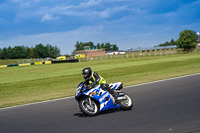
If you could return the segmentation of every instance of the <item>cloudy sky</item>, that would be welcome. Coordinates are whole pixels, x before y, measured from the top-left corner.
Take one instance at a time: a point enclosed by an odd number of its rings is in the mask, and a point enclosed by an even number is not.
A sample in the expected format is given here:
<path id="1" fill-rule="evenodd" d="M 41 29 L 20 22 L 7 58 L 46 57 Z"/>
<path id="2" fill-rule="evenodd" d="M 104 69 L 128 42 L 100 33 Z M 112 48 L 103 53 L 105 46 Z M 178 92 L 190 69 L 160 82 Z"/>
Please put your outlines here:
<path id="1" fill-rule="evenodd" d="M 187 29 L 199 32 L 200 30 L 200 0 L 0 0 L 0 48 L 11 46 L 12 47 L 17 45 L 34 46 L 37 44 L 41 43 L 45 45 L 50 44 L 61 49 L 61 54 L 70 54 L 75 48 L 76 41 L 83 42 L 91 41 L 95 43 L 102 43 L 109 42 L 112 44 L 117 44 L 121 50 L 125 50 L 129 48 L 148 47 L 152 47 L 166 41 L 169 41 L 173 38 L 178 39 L 180 31 Z"/>

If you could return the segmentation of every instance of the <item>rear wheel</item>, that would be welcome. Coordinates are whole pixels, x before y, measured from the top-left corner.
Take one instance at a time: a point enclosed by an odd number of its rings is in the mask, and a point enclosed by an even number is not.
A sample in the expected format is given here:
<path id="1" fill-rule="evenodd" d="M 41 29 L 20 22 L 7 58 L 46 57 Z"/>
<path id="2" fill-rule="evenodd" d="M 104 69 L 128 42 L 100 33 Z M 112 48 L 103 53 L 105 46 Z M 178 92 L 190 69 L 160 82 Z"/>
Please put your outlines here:
<path id="1" fill-rule="evenodd" d="M 133 105 L 133 103 L 131 99 L 128 95 L 124 93 L 126 98 L 126 100 L 122 100 L 119 104 L 120 104 L 120 109 L 125 110 L 131 110 Z"/>
<path id="2" fill-rule="evenodd" d="M 87 115 L 90 116 L 94 116 L 98 114 L 100 110 L 100 106 L 99 105 L 94 99 L 90 98 L 91 100 L 89 100 L 89 97 L 86 97 L 79 100 L 79 106 L 82 112 Z M 91 103 L 89 102 L 91 101 Z"/>

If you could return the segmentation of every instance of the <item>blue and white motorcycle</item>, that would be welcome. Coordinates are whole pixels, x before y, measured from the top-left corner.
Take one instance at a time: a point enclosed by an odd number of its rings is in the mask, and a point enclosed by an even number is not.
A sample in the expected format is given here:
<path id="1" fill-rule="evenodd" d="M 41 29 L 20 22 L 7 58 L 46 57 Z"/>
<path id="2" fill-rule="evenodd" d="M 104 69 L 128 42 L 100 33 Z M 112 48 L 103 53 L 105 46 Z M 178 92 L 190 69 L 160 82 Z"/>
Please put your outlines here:
<path id="1" fill-rule="evenodd" d="M 114 89 L 118 94 L 117 103 L 115 100 L 113 96 L 108 92 L 102 89 L 101 89 L 100 85 L 98 85 L 91 89 L 87 89 L 84 85 L 84 82 L 81 82 L 78 86 L 75 93 L 75 99 L 78 101 L 80 109 L 83 113 L 89 116 L 93 116 L 97 115 L 100 111 L 104 111 L 105 110 L 119 108 L 123 110 L 129 110 L 132 108 L 133 104 L 133 103 L 130 97 L 125 93 L 120 91 L 123 87 L 121 82 L 109 84 L 110 88 Z"/>

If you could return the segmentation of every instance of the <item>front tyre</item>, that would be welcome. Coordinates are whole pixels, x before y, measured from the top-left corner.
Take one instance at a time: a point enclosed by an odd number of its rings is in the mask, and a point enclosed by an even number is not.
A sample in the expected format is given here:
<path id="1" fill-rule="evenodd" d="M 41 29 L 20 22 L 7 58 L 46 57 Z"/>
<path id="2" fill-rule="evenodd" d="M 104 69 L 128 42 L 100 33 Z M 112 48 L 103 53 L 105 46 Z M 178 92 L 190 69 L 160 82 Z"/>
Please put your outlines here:
<path id="1" fill-rule="evenodd" d="M 98 103 L 91 98 L 90 97 L 91 101 L 91 104 L 89 101 L 89 97 L 86 97 L 79 100 L 79 106 L 81 111 L 85 114 L 89 116 L 95 116 L 99 113 L 100 109 L 100 107 Z"/>
<path id="2" fill-rule="evenodd" d="M 125 110 L 131 110 L 133 105 L 133 103 L 131 99 L 128 95 L 124 93 L 126 98 L 126 100 L 122 100 L 119 104 L 120 104 L 120 109 Z"/>

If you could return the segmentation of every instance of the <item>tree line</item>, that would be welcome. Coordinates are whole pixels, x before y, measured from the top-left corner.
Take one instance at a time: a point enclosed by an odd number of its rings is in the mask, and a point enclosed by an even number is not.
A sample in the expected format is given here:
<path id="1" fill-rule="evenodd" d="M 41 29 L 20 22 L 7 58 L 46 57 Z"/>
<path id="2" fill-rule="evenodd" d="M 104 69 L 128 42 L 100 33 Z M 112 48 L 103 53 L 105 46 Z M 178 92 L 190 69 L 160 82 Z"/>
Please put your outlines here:
<path id="1" fill-rule="evenodd" d="M 44 58 L 49 57 L 54 58 L 58 56 L 60 56 L 60 50 L 57 46 L 53 46 L 49 44 L 45 45 L 41 44 L 42 43 L 38 44 L 34 47 L 29 48 L 29 47 L 22 45 L 23 46 L 8 47 L 6 48 L 5 46 L 2 50 L 0 47 L 0 59 L 15 59 L 34 58 Z M 200 36 L 195 33 L 197 32 L 190 30 L 185 30 L 181 32 L 180 31 L 179 37 L 176 41 L 173 39 L 172 38 L 170 42 L 167 41 L 164 43 L 159 44 L 158 46 L 168 46 L 175 45 L 179 48 L 181 48 L 185 51 L 188 52 L 192 50 L 197 47 L 197 44 L 200 43 Z M 77 41 L 75 45 L 75 49 L 72 53 L 73 56 L 75 53 L 75 51 L 82 50 L 87 46 L 89 46 L 90 50 L 91 48 L 96 49 L 105 49 L 105 51 L 118 51 L 119 49 L 117 45 L 116 44 L 104 43 L 97 43 L 97 45 L 90 41 L 91 42 L 79 42 Z"/>
<path id="2" fill-rule="evenodd" d="M 165 43 L 161 43 L 158 45 L 159 47 L 164 46 L 168 46 L 177 45 L 177 42 L 172 38 L 170 42 L 166 41 Z"/>
<path id="3" fill-rule="evenodd" d="M 105 51 L 118 51 L 119 49 L 116 44 L 110 44 L 109 42 L 105 43 L 97 43 L 97 44 L 96 46 L 93 42 L 89 41 L 91 42 L 79 42 L 77 41 L 75 45 L 75 50 L 71 53 L 73 54 L 76 52 L 74 51 L 83 50 L 88 46 L 90 46 L 87 48 L 94 49 L 105 49 Z"/>
<path id="4" fill-rule="evenodd" d="M 40 43 L 41 44 L 38 44 L 34 47 L 30 47 L 30 48 L 26 46 L 22 45 L 23 46 L 18 46 L 12 47 L 10 46 L 6 48 L 5 46 L 2 50 L 0 47 L 0 59 L 16 59 L 33 58 L 44 58 L 49 57 L 54 58 L 60 55 L 60 50 L 57 46 L 53 46 L 49 44 L 48 44 L 44 46 L 44 45 Z"/>
<path id="5" fill-rule="evenodd" d="M 184 30 L 180 32 L 179 37 L 176 41 L 173 39 L 172 38 L 170 42 L 166 41 L 167 42 L 157 45 L 160 46 L 168 46 L 175 45 L 179 48 L 181 48 L 188 53 L 188 52 L 194 50 L 197 46 L 199 42 L 200 44 L 200 37 L 195 31 L 189 30 Z"/>

